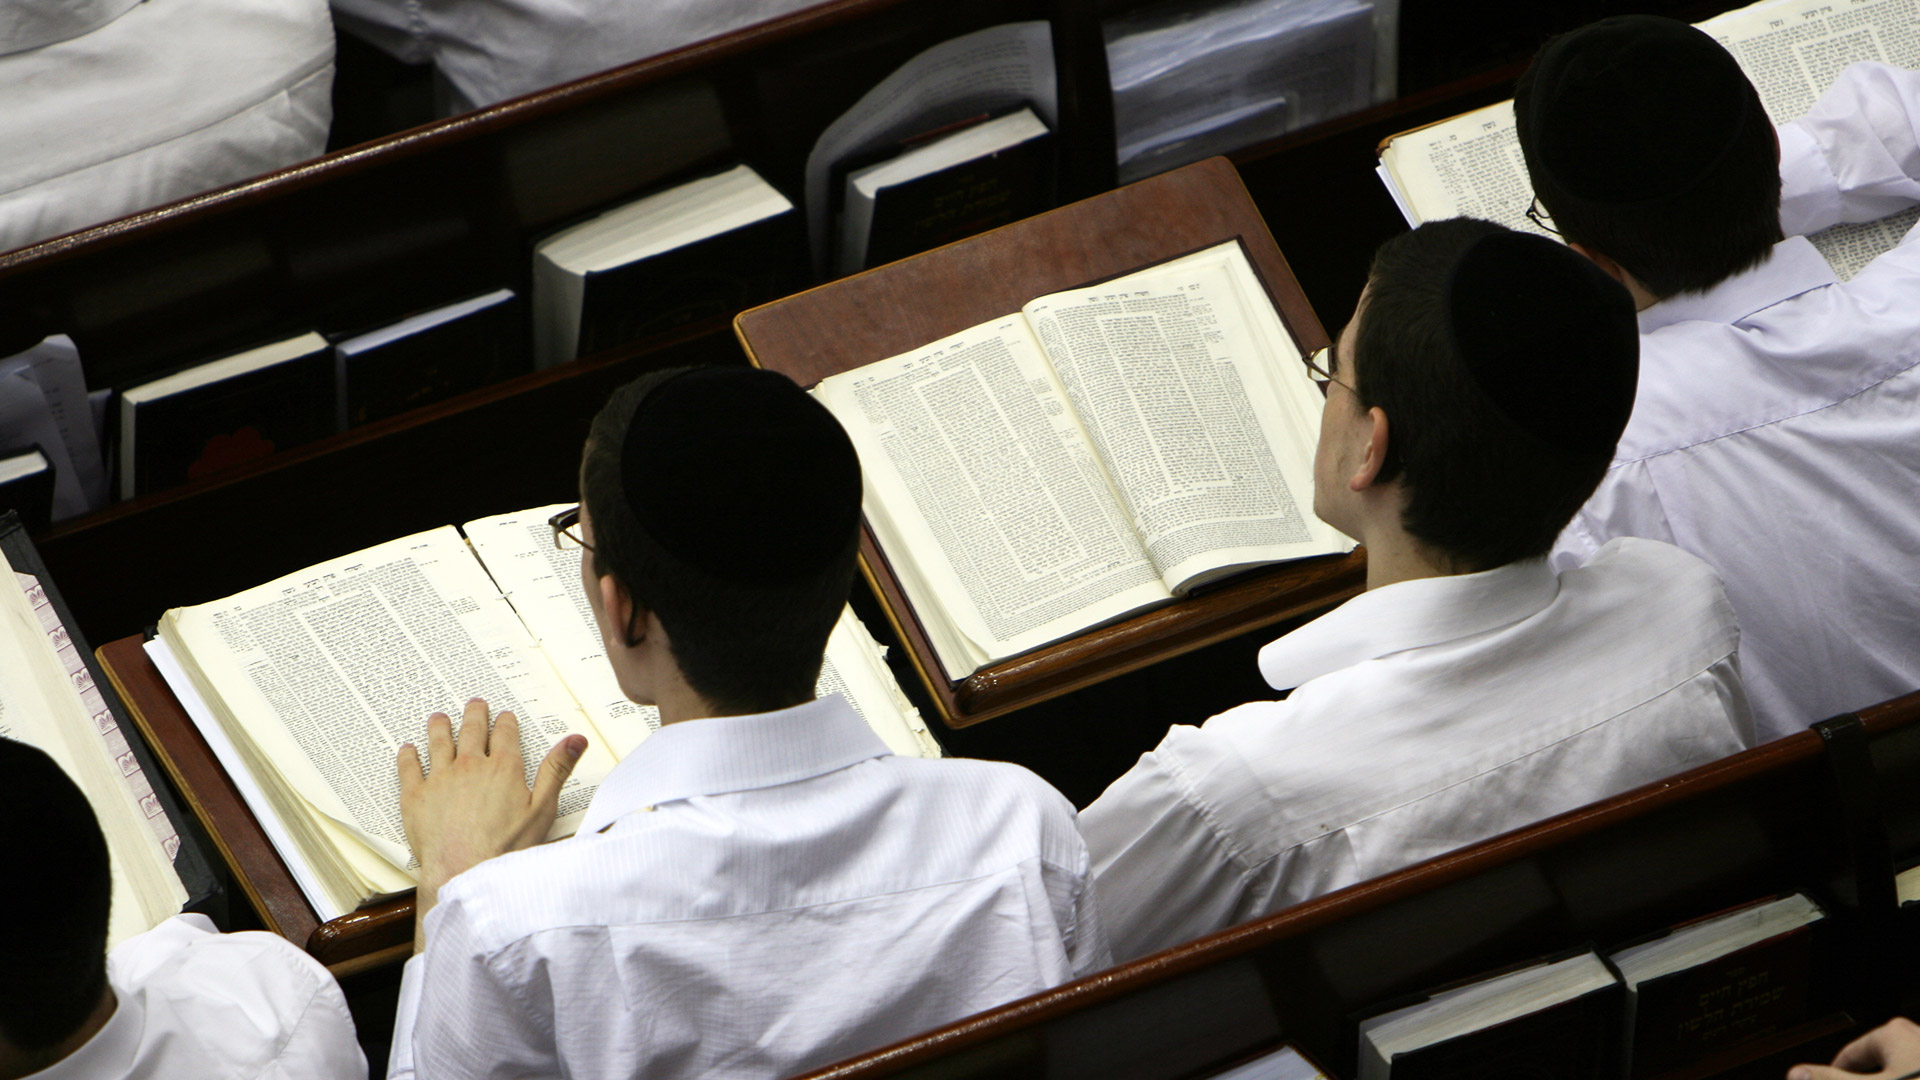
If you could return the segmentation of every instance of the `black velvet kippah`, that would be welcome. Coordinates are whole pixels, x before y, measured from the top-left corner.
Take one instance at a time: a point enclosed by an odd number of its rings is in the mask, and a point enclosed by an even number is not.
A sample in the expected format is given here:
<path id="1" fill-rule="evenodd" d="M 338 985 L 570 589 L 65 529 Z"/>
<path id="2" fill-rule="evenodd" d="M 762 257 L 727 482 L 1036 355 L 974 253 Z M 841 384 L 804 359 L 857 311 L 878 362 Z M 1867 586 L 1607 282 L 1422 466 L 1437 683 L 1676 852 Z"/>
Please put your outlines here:
<path id="1" fill-rule="evenodd" d="M 1638 332 L 1634 304 L 1625 289 L 1583 256 L 1544 237 L 1504 232 L 1485 236 L 1468 247 L 1448 275 L 1445 295 L 1455 344 L 1472 378 L 1504 415 L 1548 445 L 1573 453 L 1611 455 L 1631 412 L 1637 384 Z"/>
<path id="2" fill-rule="evenodd" d="M 105 846 L 94 812 L 79 788 L 50 756 L 35 747 L 0 736 L 0 814 L 6 814 L 8 839 L 0 849 L 12 865 L 34 867 L 35 888 L 14 890 L 0 905 L 9 922 L 26 910 L 42 912 L 35 920 L 44 918 L 48 912 L 60 911 L 63 918 L 84 918 L 79 905 L 104 907 L 107 872 Z M 91 859 L 82 857 L 82 845 L 96 849 Z M 88 873 L 98 874 L 99 881 L 83 880 Z"/>
<path id="3" fill-rule="evenodd" d="M 638 524 L 669 553 L 720 580 L 754 586 L 779 585 L 822 571 L 846 549 L 859 524 L 861 492 L 859 465 L 852 444 L 835 417 L 783 375 L 755 368 L 697 368 L 661 382 L 639 404 L 627 430 L 621 465 L 624 490 Z"/>
<path id="4" fill-rule="evenodd" d="M 1769 123 L 1752 86 L 1732 56 L 1704 32 L 1673 20 L 1643 14 L 1608 18 L 1552 40 L 1534 60 L 1527 120 L 1535 167 L 1549 172 L 1560 187 L 1577 197 L 1612 206 L 1676 196 L 1713 173 L 1747 125 Z"/>

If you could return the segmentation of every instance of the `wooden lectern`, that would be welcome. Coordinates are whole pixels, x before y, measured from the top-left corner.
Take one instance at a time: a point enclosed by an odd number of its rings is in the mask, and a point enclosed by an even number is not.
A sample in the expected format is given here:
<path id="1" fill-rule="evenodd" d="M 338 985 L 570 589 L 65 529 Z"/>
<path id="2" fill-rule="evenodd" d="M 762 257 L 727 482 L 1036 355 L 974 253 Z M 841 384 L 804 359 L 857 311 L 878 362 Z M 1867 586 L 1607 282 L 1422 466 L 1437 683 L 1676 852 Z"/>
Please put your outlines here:
<path id="1" fill-rule="evenodd" d="M 1308 354 L 1330 343 L 1234 167 L 1225 158 L 1213 158 L 968 239 L 744 312 L 735 319 L 735 329 L 752 362 L 812 388 L 822 378 L 885 359 L 1017 310 L 1036 296 L 1106 280 L 1238 237 L 1300 351 Z M 1364 582 L 1364 554 L 1296 561 L 1242 575 L 1184 599 L 987 667 L 956 683 L 948 679 L 870 528 L 862 527 L 861 565 L 947 724 L 956 727 L 972 724 L 1269 624 L 1305 615 L 1358 594 Z"/>
<path id="2" fill-rule="evenodd" d="M 414 907 L 411 890 L 322 923 L 233 782 L 143 648 L 143 639 L 137 635 L 107 643 L 97 651 L 98 661 L 157 758 L 212 841 L 239 886 L 269 928 L 302 947 L 340 977 L 405 959 L 412 951 Z"/>

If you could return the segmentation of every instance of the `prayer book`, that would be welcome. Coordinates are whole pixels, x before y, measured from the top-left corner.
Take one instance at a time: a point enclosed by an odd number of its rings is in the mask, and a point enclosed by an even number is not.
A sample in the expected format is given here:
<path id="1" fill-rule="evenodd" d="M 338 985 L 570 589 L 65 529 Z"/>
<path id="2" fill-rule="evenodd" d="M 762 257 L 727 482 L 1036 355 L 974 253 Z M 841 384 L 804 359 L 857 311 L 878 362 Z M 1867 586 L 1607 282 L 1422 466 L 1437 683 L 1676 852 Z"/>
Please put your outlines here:
<path id="1" fill-rule="evenodd" d="M 567 505 L 554 505 L 431 530 L 330 560 L 227 598 L 166 613 L 159 626 L 155 662 L 231 776 L 323 922 L 372 898 L 410 888 L 416 868 L 401 825 L 396 759 L 399 745 L 412 741 L 426 758 L 426 717 L 439 710 L 457 719 L 471 696 L 518 717 L 529 783 L 551 745 L 572 732 L 585 733 L 590 744 L 562 791 L 552 838 L 571 835 L 604 775 L 658 726 L 658 711 L 626 700 L 605 657 L 581 578 L 579 550 L 556 550 L 547 519 Z M 850 610 L 844 613 L 828 645 L 819 691 L 843 694 L 895 753 L 937 757 L 940 749 L 891 676 L 879 648 Z"/>
<path id="2" fill-rule="evenodd" d="M 120 396 L 119 489 L 123 500 L 169 488 L 332 433 L 333 427 L 332 347 L 317 333 L 309 333 L 266 344 L 123 390 Z"/>
<path id="3" fill-rule="evenodd" d="M 1728 49 L 1752 81 L 1773 123 L 1781 124 L 1803 115 L 1847 66 L 1860 61 L 1882 61 L 1909 68 L 1920 68 L 1920 35 L 1913 34 L 1911 0 L 1856 0 L 1844 5 L 1810 3 L 1805 0 L 1766 0 L 1696 24 Z M 1518 144 L 1511 100 L 1391 137 L 1381 146 L 1379 174 L 1410 223 L 1470 215 L 1538 235 L 1545 232 L 1524 216 L 1534 196 Z M 1809 238 L 1843 281 L 1849 279 L 1871 260 L 1896 245 L 1920 217 L 1920 206 L 1873 222 L 1837 225 Z"/>
<path id="4" fill-rule="evenodd" d="M 1571 956 L 1550 959 L 1431 994 L 1423 999 L 1361 1021 L 1358 1080 L 1410 1080 L 1508 1075 L 1609 1078 L 1616 1076 L 1620 981 L 1590 949 Z"/>
<path id="5" fill-rule="evenodd" d="M 1038 297 L 1018 311 L 885 360 L 825 378 L 812 391 L 847 427 L 863 466 L 866 518 L 920 620 L 949 679 L 1158 605 L 1246 568 L 1350 550 L 1354 544 L 1312 514 L 1312 467 L 1323 397 L 1238 242 L 1230 242 L 1098 284 Z"/>
<path id="6" fill-rule="evenodd" d="M 9 542 L 0 548 L 0 736 L 33 745 L 49 755 L 78 786 L 93 809 L 107 843 L 112 883 L 108 946 L 152 928 L 181 911 L 191 897 L 173 863 L 182 842 L 115 712 L 104 696 L 84 645 L 68 628 L 43 573 L 28 573 L 17 522 L 0 516 L 0 536 Z M 14 888 L 29 887 L 23 876 L 13 880 Z"/>
<path id="7" fill-rule="evenodd" d="M 845 274 L 927 250 L 1039 212 L 1053 204 L 1054 148 L 1050 130 L 1028 107 L 947 133 L 886 159 L 849 172 L 845 180 L 838 262 L 838 273 Z"/>
<path id="8" fill-rule="evenodd" d="M 43 531 L 52 520 L 55 484 L 55 466 L 37 444 L 25 449 L 0 455 L 0 513 L 12 510 L 18 513 L 29 531 Z"/>
<path id="9" fill-rule="evenodd" d="M 798 267 L 791 256 L 770 254 L 798 248 L 799 220 L 791 202 L 746 165 L 692 181 L 634 200 L 548 237 L 535 247 L 532 294 L 535 364 L 544 368 L 699 319 L 728 315 L 784 289 Z"/>
<path id="10" fill-rule="evenodd" d="M 504 288 L 410 316 L 400 321 L 338 342 L 335 346 L 336 427 L 342 431 L 498 382 L 529 370 L 528 338 L 514 291 Z"/>
<path id="11" fill-rule="evenodd" d="M 1629 1075 L 1655 1076 L 1679 1069 L 1714 1051 L 1786 1030 L 1816 1017 L 1819 950 L 1817 935 L 1826 913 L 1807 896 L 1796 894 L 1759 902 L 1679 926 L 1609 956 L 1626 986 Z"/>

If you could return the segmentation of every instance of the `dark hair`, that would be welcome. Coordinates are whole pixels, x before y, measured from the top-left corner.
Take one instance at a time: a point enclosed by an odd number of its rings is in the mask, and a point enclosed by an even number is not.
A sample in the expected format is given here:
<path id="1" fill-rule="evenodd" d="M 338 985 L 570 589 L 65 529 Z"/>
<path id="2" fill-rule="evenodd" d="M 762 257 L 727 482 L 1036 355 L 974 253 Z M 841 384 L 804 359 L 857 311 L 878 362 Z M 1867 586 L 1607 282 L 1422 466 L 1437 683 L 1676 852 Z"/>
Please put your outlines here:
<path id="1" fill-rule="evenodd" d="M 0 813 L 8 823 L 0 849 L 0 863 L 20 876 L 0 903 L 0 1033 L 16 1047 L 29 1053 L 46 1049 L 73 1035 L 94 1011 L 106 989 L 106 951 L 111 885 L 108 848 L 92 809 L 77 786 L 46 753 L 26 744 L 0 737 Z"/>
<path id="2" fill-rule="evenodd" d="M 1389 418 L 1388 448 L 1377 481 L 1399 480 L 1405 496 L 1401 522 L 1408 533 L 1450 558 L 1462 571 L 1480 571 L 1547 554 L 1562 529 L 1598 485 L 1610 462 L 1610 453 L 1573 453 L 1531 434 L 1503 413 L 1476 383 L 1456 343 L 1447 295 L 1449 275 L 1469 247 L 1483 238 L 1509 232 L 1489 222 L 1462 218 L 1432 222 L 1390 240 L 1376 252 L 1353 344 L 1353 381 L 1360 408 L 1380 407 Z"/>
<path id="3" fill-rule="evenodd" d="M 1647 16 L 1613 18 L 1552 38 L 1542 47 L 1516 86 L 1514 102 L 1518 140 L 1536 194 L 1564 238 L 1612 258 L 1657 298 L 1702 291 L 1763 262 L 1783 236 L 1779 219 L 1781 185 L 1775 133 L 1757 93 L 1726 51 L 1695 29 Z"/>
<path id="4" fill-rule="evenodd" d="M 854 486 L 854 509 L 842 543 L 823 570 L 768 584 L 725 580 L 671 553 L 641 525 L 628 498 L 622 460 L 631 422 L 650 393 L 688 368 L 650 373 L 616 390 L 594 420 L 584 450 L 580 491 L 594 530 L 593 572 L 614 577 L 641 606 L 653 612 L 668 631 L 675 660 L 688 684 L 715 706 L 735 713 L 771 711 L 813 698 L 827 639 L 848 599 L 856 566 L 858 487 Z"/>

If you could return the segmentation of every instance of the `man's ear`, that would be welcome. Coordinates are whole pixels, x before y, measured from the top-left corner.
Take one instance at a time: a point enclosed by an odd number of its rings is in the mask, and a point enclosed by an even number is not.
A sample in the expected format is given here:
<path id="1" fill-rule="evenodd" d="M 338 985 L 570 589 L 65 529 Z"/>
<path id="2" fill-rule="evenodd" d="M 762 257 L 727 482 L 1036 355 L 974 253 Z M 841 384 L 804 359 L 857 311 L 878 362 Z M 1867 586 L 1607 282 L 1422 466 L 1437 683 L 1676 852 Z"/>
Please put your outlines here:
<path id="1" fill-rule="evenodd" d="M 1594 263 L 1615 280 L 1625 284 L 1629 275 L 1620 264 L 1608 256 L 1580 243 L 1568 241 L 1567 246 Z"/>
<path id="2" fill-rule="evenodd" d="M 605 616 L 608 636 L 629 649 L 644 641 L 647 625 L 646 612 L 638 608 L 626 587 L 610 574 L 597 577 L 600 593 L 601 609 Z"/>
<path id="3" fill-rule="evenodd" d="M 1384 410 L 1377 406 L 1369 409 L 1367 416 L 1369 426 L 1364 457 L 1349 480 L 1349 488 L 1357 493 L 1373 486 L 1383 465 L 1389 442 L 1389 424 Z"/>

